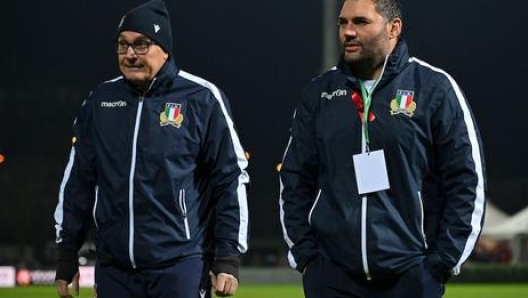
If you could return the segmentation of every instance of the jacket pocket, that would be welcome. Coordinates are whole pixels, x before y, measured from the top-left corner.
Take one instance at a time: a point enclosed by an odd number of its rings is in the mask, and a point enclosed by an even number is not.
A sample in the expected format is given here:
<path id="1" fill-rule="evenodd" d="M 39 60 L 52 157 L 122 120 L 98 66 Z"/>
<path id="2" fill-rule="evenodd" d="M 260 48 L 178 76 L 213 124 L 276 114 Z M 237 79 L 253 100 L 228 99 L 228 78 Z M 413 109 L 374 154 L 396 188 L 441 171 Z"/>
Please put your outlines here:
<path id="1" fill-rule="evenodd" d="M 308 217 L 308 221 L 311 227 L 312 223 L 312 216 L 315 209 L 319 201 L 321 194 L 322 189 L 319 189 L 319 190 L 313 205 L 311 209 L 310 210 Z"/>
<path id="2" fill-rule="evenodd" d="M 422 239 L 425 249 L 428 249 L 428 245 L 427 238 L 425 231 L 425 213 L 424 204 L 421 192 L 419 190 L 417 194 L 418 195 L 420 206 L 420 212 L 421 210 L 420 219 L 420 230 L 422 238 Z"/>
<path id="3" fill-rule="evenodd" d="M 183 217 L 185 235 L 185 239 L 190 240 L 190 232 L 187 214 L 187 208 L 185 198 L 185 189 L 183 188 L 179 190 L 178 202 L 178 206 L 181 213 Z"/>
<path id="4" fill-rule="evenodd" d="M 95 226 L 98 231 L 99 228 L 98 222 L 97 220 L 97 216 L 96 211 L 97 213 L 98 199 L 98 186 L 96 186 L 95 189 L 95 200 L 94 205 L 92 211 L 92 215 L 94 223 Z"/>

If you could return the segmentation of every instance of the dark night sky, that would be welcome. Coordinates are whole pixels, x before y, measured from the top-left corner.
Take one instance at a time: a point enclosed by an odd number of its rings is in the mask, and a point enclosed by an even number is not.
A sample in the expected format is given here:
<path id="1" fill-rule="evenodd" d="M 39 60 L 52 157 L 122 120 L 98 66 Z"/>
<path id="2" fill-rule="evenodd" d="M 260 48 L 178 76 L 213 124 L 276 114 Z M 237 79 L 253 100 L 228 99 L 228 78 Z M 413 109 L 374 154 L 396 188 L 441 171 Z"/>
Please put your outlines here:
<path id="1" fill-rule="evenodd" d="M 120 16 L 128 9 L 142 2 L 129 0 L 116 2 L 103 0 L 84 1 L 30 1 L 11 1 L 3 8 L 0 61 L 0 152 L 6 156 L 6 162 L 0 165 L 0 224 L 5 227 L 0 234 L 0 241 L 41 241 L 53 239 L 53 211 L 57 198 L 57 192 L 69 150 L 71 124 L 84 97 L 98 84 L 119 74 L 111 42 Z M 252 156 L 249 169 L 252 180 L 250 203 L 253 235 L 258 238 L 281 239 L 278 218 L 278 179 L 275 169 L 287 142 L 291 116 L 302 87 L 321 70 L 321 0 L 256 1 L 167 1 L 172 20 L 176 60 L 182 69 L 210 80 L 225 91 L 231 102 L 235 120 L 243 143 Z M 528 194 L 526 178 L 528 144 L 523 139 L 527 125 L 521 122 L 528 110 L 528 103 L 523 87 L 528 67 L 521 42 L 528 34 L 524 21 L 528 2 L 522 1 L 507 6 L 490 0 L 472 1 L 404 0 L 404 37 L 410 45 L 411 54 L 449 72 L 463 88 L 473 109 L 482 133 L 488 166 L 492 202 L 511 214 L 525 206 Z M 19 214 L 26 224 L 14 224 L 11 214 L 23 209 Z"/>

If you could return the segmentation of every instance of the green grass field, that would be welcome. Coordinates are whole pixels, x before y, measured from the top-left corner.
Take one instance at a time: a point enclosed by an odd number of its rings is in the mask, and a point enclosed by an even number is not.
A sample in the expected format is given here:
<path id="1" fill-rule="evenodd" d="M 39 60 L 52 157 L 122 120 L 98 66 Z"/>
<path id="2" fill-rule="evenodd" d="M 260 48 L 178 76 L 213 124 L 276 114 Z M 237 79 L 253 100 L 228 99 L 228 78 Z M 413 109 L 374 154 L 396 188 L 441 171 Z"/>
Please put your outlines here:
<path id="1" fill-rule="evenodd" d="M 444 298 L 524 298 L 528 297 L 528 284 L 449 284 Z M 287 298 L 303 298 L 301 286 L 297 285 L 242 285 L 234 298 L 268 298 L 272 297 Z M 56 297 L 55 287 L 19 287 L 12 289 L 0 289 L 0 298 L 27 298 Z M 79 298 L 85 298 L 92 297 L 92 290 L 87 288 L 82 288 L 80 293 Z"/>

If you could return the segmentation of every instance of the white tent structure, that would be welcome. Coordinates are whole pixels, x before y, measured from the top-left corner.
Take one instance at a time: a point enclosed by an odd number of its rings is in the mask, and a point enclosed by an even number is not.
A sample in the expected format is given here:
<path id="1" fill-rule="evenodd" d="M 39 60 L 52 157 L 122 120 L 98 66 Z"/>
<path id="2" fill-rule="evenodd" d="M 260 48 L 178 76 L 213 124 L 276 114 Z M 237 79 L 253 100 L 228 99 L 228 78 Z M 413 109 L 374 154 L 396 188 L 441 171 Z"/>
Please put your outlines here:
<path id="1" fill-rule="evenodd" d="M 497 240 L 506 240 L 510 242 L 511 253 L 512 255 L 511 262 L 514 263 L 528 261 L 528 207 L 526 207 L 513 215 L 500 220 L 490 219 L 490 222 L 485 224 L 481 234 L 482 237 Z M 491 214 L 489 215 L 495 217 L 495 215 Z M 488 212 L 493 209 L 489 208 Z M 486 215 L 486 220 L 489 218 Z"/>
<path id="2" fill-rule="evenodd" d="M 508 214 L 498 208 L 492 203 L 488 200 L 486 204 L 486 209 L 485 220 L 483 230 L 484 231 L 491 227 L 495 226 L 505 221 L 509 216 Z"/>
<path id="3" fill-rule="evenodd" d="M 497 220 L 490 217 L 490 221 L 485 223 L 482 233 L 482 236 L 485 236 L 497 239 L 509 240 L 513 239 L 516 235 L 528 234 L 528 206 L 512 216 Z M 492 213 L 491 208 L 487 211 Z M 495 217 L 496 215 L 491 214 L 489 215 Z M 488 218 L 486 215 L 486 221 Z"/>

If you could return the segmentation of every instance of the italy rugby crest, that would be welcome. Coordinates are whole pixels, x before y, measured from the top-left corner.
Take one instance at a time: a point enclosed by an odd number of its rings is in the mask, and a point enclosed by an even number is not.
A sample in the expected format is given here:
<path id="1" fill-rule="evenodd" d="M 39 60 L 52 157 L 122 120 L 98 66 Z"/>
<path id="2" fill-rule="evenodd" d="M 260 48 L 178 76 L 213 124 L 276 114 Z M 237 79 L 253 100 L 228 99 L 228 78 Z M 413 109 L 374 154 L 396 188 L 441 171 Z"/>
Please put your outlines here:
<path id="1" fill-rule="evenodd" d="M 391 112 L 390 110 L 391 115 L 404 114 L 410 117 L 414 116 L 414 112 L 416 109 L 416 102 L 414 102 L 414 91 L 406 90 L 402 90 L 398 89 L 397 91 L 396 98 L 393 99 L 390 104 Z"/>
<path id="2" fill-rule="evenodd" d="M 166 103 L 165 105 L 165 109 L 160 114 L 160 126 L 162 127 L 170 125 L 177 128 L 180 128 L 182 123 L 184 119 L 181 109 L 182 105 L 181 104 L 171 103 Z"/>

